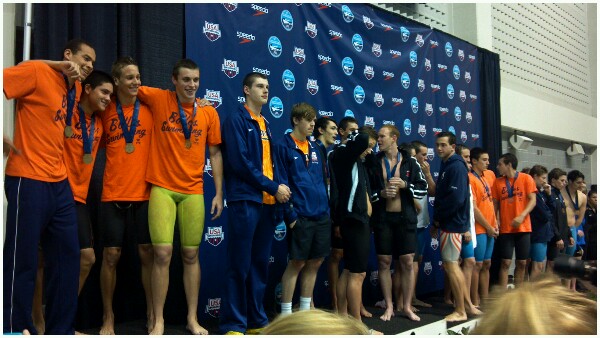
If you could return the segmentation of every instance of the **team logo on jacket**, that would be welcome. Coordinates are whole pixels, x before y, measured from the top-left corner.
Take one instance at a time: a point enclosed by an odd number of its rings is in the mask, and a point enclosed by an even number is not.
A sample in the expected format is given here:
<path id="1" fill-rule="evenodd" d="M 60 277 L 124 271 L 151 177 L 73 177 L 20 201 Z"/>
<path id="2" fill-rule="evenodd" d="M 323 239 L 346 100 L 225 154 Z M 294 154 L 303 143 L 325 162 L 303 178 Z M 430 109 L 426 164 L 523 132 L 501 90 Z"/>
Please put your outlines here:
<path id="1" fill-rule="evenodd" d="M 464 90 L 460 90 L 459 95 L 461 101 L 464 102 L 466 101 L 466 94 Z"/>
<path id="2" fill-rule="evenodd" d="M 295 78 L 293 73 L 288 69 L 286 69 L 283 73 L 282 77 L 282 81 L 284 86 L 287 90 L 291 90 L 294 88 L 295 84 Z"/>
<path id="3" fill-rule="evenodd" d="M 425 137 L 426 135 L 426 126 L 421 124 L 419 124 L 418 131 L 418 132 L 421 137 Z"/>
<path id="4" fill-rule="evenodd" d="M 218 246 L 224 239 L 224 233 L 221 226 L 217 227 L 208 227 L 205 236 L 205 240 L 209 243 L 214 246 Z"/>
<path id="5" fill-rule="evenodd" d="M 467 141 L 468 137 L 467 133 L 465 131 L 461 131 L 461 139 L 464 144 Z"/>
<path id="6" fill-rule="evenodd" d="M 423 79 L 418 79 L 418 88 L 419 92 L 423 92 L 425 89 L 425 83 Z"/>
<path id="7" fill-rule="evenodd" d="M 412 130 L 412 128 L 411 121 L 409 119 L 405 119 L 403 125 L 403 129 L 406 135 L 410 135 Z"/>
<path id="8" fill-rule="evenodd" d="M 223 3 L 223 5 L 228 12 L 232 12 L 236 10 L 238 6 L 238 4 L 236 3 Z"/>
<path id="9" fill-rule="evenodd" d="M 220 95 L 220 91 L 218 91 L 206 89 L 206 92 L 204 98 L 211 102 L 211 103 L 214 108 L 218 108 L 222 103 L 222 99 Z"/>
<path id="10" fill-rule="evenodd" d="M 458 56 L 460 61 L 464 61 L 464 59 L 465 55 L 463 50 L 462 49 L 458 49 Z"/>
<path id="11" fill-rule="evenodd" d="M 432 104 L 428 103 L 426 103 L 425 106 L 425 111 L 428 116 L 431 116 L 433 113 L 433 108 Z"/>
<path id="12" fill-rule="evenodd" d="M 239 72 L 239 68 L 237 64 L 237 61 L 225 59 L 222 65 L 222 71 L 230 78 L 234 78 Z"/>
<path id="13" fill-rule="evenodd" d="M 432 148 L 428 148 L 427 151 L 427 157 L 429 161 L 432 161 L 434 158 L 434 149 Z"/>
<path id="14" fill-rule="evenodd" d="M 439 241 L 435 238 L 432 238 L 430 244 L 431 247 L 434 251 L 438 249 L 439 245 Z"/>
<path id="15" fill-rule="evenodd" d="M 316 26 L 317 25 L 308 21 L 305 27 L 305 31 L 308 35 L 309 37 L 314 38 L 317 36 L 318 31 Z"/>
<path id="16" fill-rule="evenodd" d="M 431 274 L 432 270 L 432 266 L 431 262 L 425 262 L 424 265 L 424 273 L 429 276 Z"/>
<path id="17" fill-rule="evenodd" d="M 466 112 L 465 117 L 468 124 L 469 122 L 469 125 L 472 121 L 472 113 L 470 112 Z"/>
<path id="18" fill-rule="evenodd" d="M 307 88 L 308 92 L 312 95 L 316 95 L 319 89 L 318 83 L 317 80 L 309 78 L 307 82 Z"/>
<path id="19" fill-rule="evenodd" d="M 456 120 L 456 121 L 460 121 L 462 117 L 462 112 L 459 106 L 456 106 L 454 112 L 454 116 Z"/>
<path id="20" fill-rule="evenodd" d="M 304 62 L 306 58 L 305 52 L 303 48 L 295 47 L 294 46 L 293 56 L 296 61 L 300 64 L 304 63 Z"/>
<path id="21" fill-rule="evenodd" d="M 207 300 L 207 304 L 205 308 L 205 313 L 209 314 L 211 317 L 215 318 L 219 318 L 220 308 L 221 298 L 210 298 Z"/>
<path id="22" fill-rule="evenodd" d="M 416 96 L 411 99 L 411 108 L 414 114 L 415 112 L 415 115 L 418 111 L 419 106 L 419 102 Z"/>
<path id="23" fill-rule="evenodd" d="M 208 174 L 211 178 L 213 177 L 212 166 L 210 162 L 210 158 L 207 158 L 205 164 L 204 169 L 204 173 Z"/>
<path id="24" fill-rule="evenodd" d="M 319 163 L 317 153 L 313 151 L 311 155 L 311 159 L 312 163 Z"/>
<path id="25" fill-rule="evenodd" d="M 203 28 L 203 32 L 208 39 L 212 42 L 216 41 L 217 40 L 221 37 L 221 32 L 219 28 L 219 24 L 212 23 L 205 20 L 205 24 Z"/>
<path id="26" fill-rule="evenodd" d="M 274 57 L 279 57 L 282 53 L 282 46 L 281 42 L 279 38 L 275 36 L 271 36 L 268 41 L 268 47 L 270 54 Z"/>
<path id="27" fill-rule="evenodd" d="M 366 116 L 365 119 L 364 125 L 373 127 L 374 129 L 375 125 L 374 117 L 370 116 Z"/>
<path id="28" fill-rule="evenodd" d="M 408 89 L 410 85 L 410 79 L 409 75 L 405 72 L 401 75 L 401 82 L 404 89 Z"/>
<path id="29" fill-rule="evenodd" d="M 449 99 L 453 99 L 454 95 L 454 89 L 452 85 L 453 84 L 448 84 L 447 87 L 447 94 Z"/>
<path id="30" fill-rule="evenodd" d="M 286 31 L 291 31 L 293 28 L 294 21 L 291 12 L 287 10 L 282 11 L 280 18 L 281 22 L 281 23 L 283 27 Z"/>
<path id="31" fill-rule="evenodd" d="M 415 41 L 418 46 L 421 47 L 424 45 L 424 40 L 422 35 L 421 34 L 417 34 L 416 37 Z"/>
<path id="32" fill-rule="evenodd" d="M 375 93 L 374 96 L 374 101 L 377 107 L 379 107 L 383 106 L 384 102 L 384 99 L 382 94 L 380 93 Z"/>
<path id="33" fill-rule="evenodd" d="M 271 99 L 269 103 L 269 108 L 272 115 L 276 118 L 280 118 L 283 114 L 283 109 L 284 109 L 282 100 L 276 96 L 272 98 Z"/>
<path id="34" fill-rule="evenodd" d="M 410 31 L 406 28 L 402 26 L 400 27 L 401 37 L 401 38 L 403 42 L 407 42 L 409 40 L 410 36 Z"/>
<path id="35" fill-rule="evenodd" d="M 455 135 L 456 135 L 456 132 L 454 127 L 452 126 L 451 125 L 448 129 L 448 131 Z"/>
<path id="36" fill-rule="evenodd" d="M 282 241 L 286 236 L 286 226 L 284 222 L 282 222 L 276 226 L 274 232 L 274 238 L 278 241 Z"/>
<path id="37" fill-rule="evenodd" d="M 425 67 L 426 71 L 430 71 L 431 69 L 431 61 L 429 59 L 425 58 Z"/>
<path id="38" fill-rule="evenodd" d="M 354 90 L 354 98 L 357 103 L 361 104 L 363 103 L 365 98 L 365 94 L 364 90 L 361 86 L 357 85 Z"/>
<path id="39" fill-rule="evenodd" d="M 367 80 L 369 80 L 373 79 L 375 73 L 374 72 L 373 66 L 365 65 L 364 72 L 363 72 Z"/>
<path id="40" fill-rule="evenodd" d="M 345 111 L 344 116 L 345 117 L 355 117 L 353 111 L 352 111 L 348 109 L 348 110 Z"/>
<path id="41" fill-rule="evenodd" d="M 471 77 L 470 72 L 465 72 L 465 76 L 464 77 L 466 82 L 469 83 L 471 82 Z"/>
<path id="42" fill-rule="evenodd" d="M 374 26 L 374 24 L 372 20 L 368 17 L 363 15 L 363 21 L 367 29 L 371 30 Z"/>
<path id="43" fill-rule="evenodd" d="M 349 57 L 345 57 L 342 61 L 342 66 L 343 70 L 346 75 L 350 75 L 352 74 L 354 69 L 354 65 L 353 60 Z"/>
<path id="44" fill-rule="evenodd" d="M 453 70 L 453 75 L 456 80 L 458 80 L 460 77 L 460 67 L 459 69 L 458 65 L 454 65 Z"/>
<path id="45" fill-rule="evenodd" d="M 344 21 L 348 23 L 352 22 L 354 19 L 354 15 L 350 8 L 346 5 L 343 5 L 342 8 L 342 13 Z"/>
<path id="46" fill-rule="evenodd" d="M 382 54 L 381 44 L 373 43 L 372 49 L 372 53 L 377 57 L 380 57 Z"/>
<path id="47" fill-rule="evenodd" d="M 363 49 L 363 40 L 360 34 L 354 34 L 352 38 L 352 44 L 356 51 L 361 52 Z"/>
<path id="48" fill-rule="evenodd" d="M 374 286 L 377 286 L 378 284 L 378 270 L 373 270 L 375 271 L 371 271 L 369 278 L 370 283 Z"/>
<path id="49" fill-rule="evenodd" d="M 453 55 L 453 48 L 451 43 L 449 42 L 448 41 L 445 45 L 445 51 L 447 56 L 450 57 Z"/>
<path id="50" fill-rule="evenodd" d="M 416 67 L 417 65 L 417 53 L 415 51 L 411 51 L 409 55 L 410 63 L 410 64 L 412 67 Z"/>

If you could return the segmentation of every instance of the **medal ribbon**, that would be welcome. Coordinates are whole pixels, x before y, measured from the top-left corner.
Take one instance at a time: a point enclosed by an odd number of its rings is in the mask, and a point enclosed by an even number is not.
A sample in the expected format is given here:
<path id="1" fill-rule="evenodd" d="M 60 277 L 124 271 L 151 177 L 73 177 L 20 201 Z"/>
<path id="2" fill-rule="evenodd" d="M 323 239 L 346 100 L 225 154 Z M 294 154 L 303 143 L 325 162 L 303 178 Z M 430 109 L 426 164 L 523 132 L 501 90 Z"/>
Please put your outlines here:
<path id="1" fill-rule="evenodd" d="M 116 102 L 116 108 L 120 123 L 126 143 L 133 143 L 133 141 L 138 123 L 138 118 L 140 106 L 140 101 L 136 99 L 130 127 L 128 128 L 122 108 L 122 107 L 117 97 Z"/>
<path id="2" fill-rule="evenodd" d="M 95 123 L 95 114 L 92 114 L 91 119 L 91 129 L 89 133 L 88 132 L 85 113 L 80 105 L 78 105 L 80 123 L 82 132 L 82 138 L 83 142 L 84 154 L 92 154 L 92 147 L 94 139 Z"/>
<path id="3" fill-rule="evenodd" d="M 73 110 L 75 102 L 76 92 L 76 87 L 74 84 L 71 89 L 70 87 L 69 89 L 69 82 L 67 76 L 63 74 L 64 79 L 66 84 L 67 92 L 67 101 L 66 122 L 66 126 L 71 126 L 72 124 L 72 120 Z"/>
<path id="4" fill-rule="evenodd" d="M 391 170 L 390 172 L 390 164 L 388 159 L 387 156 L 384 156 L 384 162 L 386 170 L 387 176 L 387 180 L 389 181 L 395 174 L 395 172 L 399 163 L 400 163 L 401 157 L 400 151 L 398 151 L 397 156 L 397 162 Z"/>
<path id="5" fill-rule="evenodd" d="M 512 198 L 514 195 L 514 187 L 519 174 L 517 171 L 515 174 L 513 185 L 511 187 L 508 177 L 505 177 L 508 196 L 510 198 Z"/>
<path id="6" fill-rule="evenodd" d="M 489 199 L 491 196 L 490 190 L 488 185 L 487 182 L 480 177 L 475 170 L 472 170 L 472 172 L 476 178 L 478 178 L 484 187 L 486 193 Z"/>
<path id="7" fill-rule="evenodd" d="M 178 96 L 177 98 L 177 103 L 178 103 L 180 119 L 184 136 L 186 140 L 189 140 L 191 136 L 191 130 L 188 126 L 186 115 L 184 110 L 180 102 Z M 194 100 L 194 104 L 192 117 L 190 122 L 193 122 L 195 118 L 197 111 L 197 102 L 198 101 Z"/>

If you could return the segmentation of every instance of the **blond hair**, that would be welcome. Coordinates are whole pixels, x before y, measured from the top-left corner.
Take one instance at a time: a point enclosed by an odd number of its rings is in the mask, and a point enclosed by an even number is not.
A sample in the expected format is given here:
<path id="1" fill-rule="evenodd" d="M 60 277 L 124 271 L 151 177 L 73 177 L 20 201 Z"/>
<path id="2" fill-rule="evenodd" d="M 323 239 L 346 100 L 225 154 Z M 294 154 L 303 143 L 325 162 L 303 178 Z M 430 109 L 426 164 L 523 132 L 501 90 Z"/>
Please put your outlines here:
<path id="1" fill-rule="evenodd" d="M 508 291 L 497 291 L 492 294 L 484 309 L 484 314 L 477 326 L 471 333 L 488 335 L 495 334 L 506 334 L 521 335 L 530 334 L 553 335 L 559 334 L 580 335 L 596 335 L 596 302 L 587 298 L 582 294 L 570 291 L 560 284 L 559 280 L 550 275 L 530 283 L 524 283 L 516 289 Z"/>
<path id="2" fill-rule="evenodd" d="M 366 335 L 370 334 L 369 329 L 361 322 L 351 317 L 345 316 L 341 316 L 337 314 L 321 310 L 315 309 L 316 310 L 299 311 L 292 314 L 284 316 L 279 316 L 261 331 L 261 335 Z"/>

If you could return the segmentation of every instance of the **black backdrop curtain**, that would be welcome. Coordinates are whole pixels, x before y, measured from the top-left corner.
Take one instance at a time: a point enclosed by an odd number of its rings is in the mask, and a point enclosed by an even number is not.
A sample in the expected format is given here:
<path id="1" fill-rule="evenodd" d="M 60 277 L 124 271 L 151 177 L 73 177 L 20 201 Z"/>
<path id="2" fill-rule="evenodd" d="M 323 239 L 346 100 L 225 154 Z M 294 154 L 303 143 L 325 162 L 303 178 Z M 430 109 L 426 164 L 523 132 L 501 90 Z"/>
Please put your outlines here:
<path id="1" fill-rule="evenodd" d="M 113 61 L 122 56 L 132 56 L 139 64 L 143 84 L 163 88 L 172 88 L 171 73 L 174 63 L 185 56 L 184 4 L 34 4 L 31 59 L 62 59 L 62 52 L 65 42 L 73 38 L 82 38 L 94 45 L 97 56 L 95 68 L 109 73 Z M 100 149 L 96 160 L 87 202 L 93 227 L 96 261 L 80 295 L 77 318 L 75 326 L 78 331 L 102 326 L 102 304 L 99 279 L 102 256 L 101 230 L 99 224 L 99 207 L 105 161 L 104 149 Z M 140 265 L 133 233 L 127 233 L 117 271 L 117 281 L 113 307 L 117 323 L 145 319 L 145 299 L 140 276 Z M 179 234 L 175 233 L 174 254 L 171 266 L 171 282 L 164 311 L 166 321 L 175 324 L 184 324 L 187 312 L 182 279 L 182 267 L 179 255 Z"/>

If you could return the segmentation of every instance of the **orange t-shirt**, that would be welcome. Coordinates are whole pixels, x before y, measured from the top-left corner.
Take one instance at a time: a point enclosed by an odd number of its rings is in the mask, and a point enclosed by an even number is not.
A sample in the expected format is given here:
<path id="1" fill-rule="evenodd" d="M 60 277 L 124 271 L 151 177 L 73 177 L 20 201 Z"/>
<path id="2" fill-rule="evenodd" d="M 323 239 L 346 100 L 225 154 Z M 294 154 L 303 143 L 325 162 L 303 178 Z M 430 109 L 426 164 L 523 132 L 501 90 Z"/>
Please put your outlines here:
<path id="1" fill-rule="evenodd" d="M 261 135 L 263 155 L 263 175 L 272 180 L 274 176 L 273 173 L 273 165 L 270 150 L 270 141 L 267 132 L 266 123 L 264 117 L 257 115 L 245 104 L 245 108 L 250 112 L 251 117 L 258 122 L 261 131 Z M 275 197 L 263 191 L 263 203 L 271 205 L 275 203 Z"/>
<path id="2" fill-rule="evenodd" d="M 153 128 L 153 120 L 152 113 L 146 104 L 141 103 L 138 115 L 138 122 L 133 141 L 134 151 L 130 154 L 125 151 L 126 142 L 116 108 L 116 98 L 112 99 L 111 103 L 101 115 L 103 123 L 106 149 L 106 163 L 103 180 L 102 201 L 145 201 L 149 199 L 151 185 L 146 182 L 146 171 Z M 127 123 L 127 129 L 131 128 L 134 104 L 128 106 L 122 105 L 123 114 Z"/>
<path id="3" fill-rule="evenodd" d="M 73 117 L 72 124 L 73 134 L 70 138 L 65 138 L 65 147 L 64 158 L 67 170 L 69 182 L 76 202 L 86 203 L 90 182 L 97 153 L 103 132 L 102 122 L 97 112 L 94 116 L 95 120 L 93 144 L 92 145 L 92 162 L 86 165 L 83 161 L 84 150 L 83 145 L 82 132 L 77 105 L 73 111 Z M 91 129 L 91 116 L 86 114 L 86 126 L 89 132 Z"/>
<path id="4" fill-rule="evenodd" d="M 499 201 L 500 209 L 500 234 L 508 233 L 531 232 L 531 223 L 529 213 L 525 218 L 523 222 L 517 229 L 511 226 L 512 220 L 522 212 L 528 203 L 528 194 L 537 192 L 535 182 L 531 176 L 526 174 L 519 174 L 517 179 L 512 178 L 508 180 L 513 189 L 514 194 L 512 200 L 509 200 L 506 183 L 506 178 L 503 176 L 496 179 L 492 191 L 492 197 Z"/>
<path id="5" fill-rule="evenodd" d="M 477 208 L 479 209 L 483 216 L 489 223 L 492 227 L 496 227 L 496 220 L 494 206 L 491 194 L 492 194 L 492 189 L 496 177 L 493 171 L 489 170 L 485 170 L 480 178 L 477 178 L 473 172 L 469 172 L 469 180 L 476 203 Z M 480 223 L 475 221 L 476 234 L 485 234 L 487 231 Z"/>
<path id="6" fill-rule="evenodd" d="M 215 146 L 221 143 L 220 123 L 218 113 L 212 106 L 198 107 L 191 131 L 191 141 L 192 145 L 190 149 L 185 148 L 185 139 L 180 120 L 176 92 L 143 86 L 138 90 L 138 98 L 148 105 L 153 114 L 154 125 L 146 174 L 146 182 L 177 192 L 187 194 L 203 194 L 203 177 L 207 146 Z M 190 123 L 193 113 L 194 103 L 181 103 L 186 115 L 187 122 Z"/>
<path id="7" fill-rule="evenodd" d="M 28 61 L 13 67 L 5 68 L 3 72 L 3 90 L 7 99 L 17 99 L 15 128 L 13 142 L 21 154 L 16 154 L 11 151 L 8 158 L 5 171 L 5 175 L 23 177 L 46 182 L 58 182 L 67 178 L 67 170 L 63 159 L 64 143 L 64 132 L 67 103 L 67 88 L 62 73 L 55 71 L 45 64 L 37 61 Z M 76 101 L 78 101 L 81 90 L 80 82 L 76 82 Z"/>

